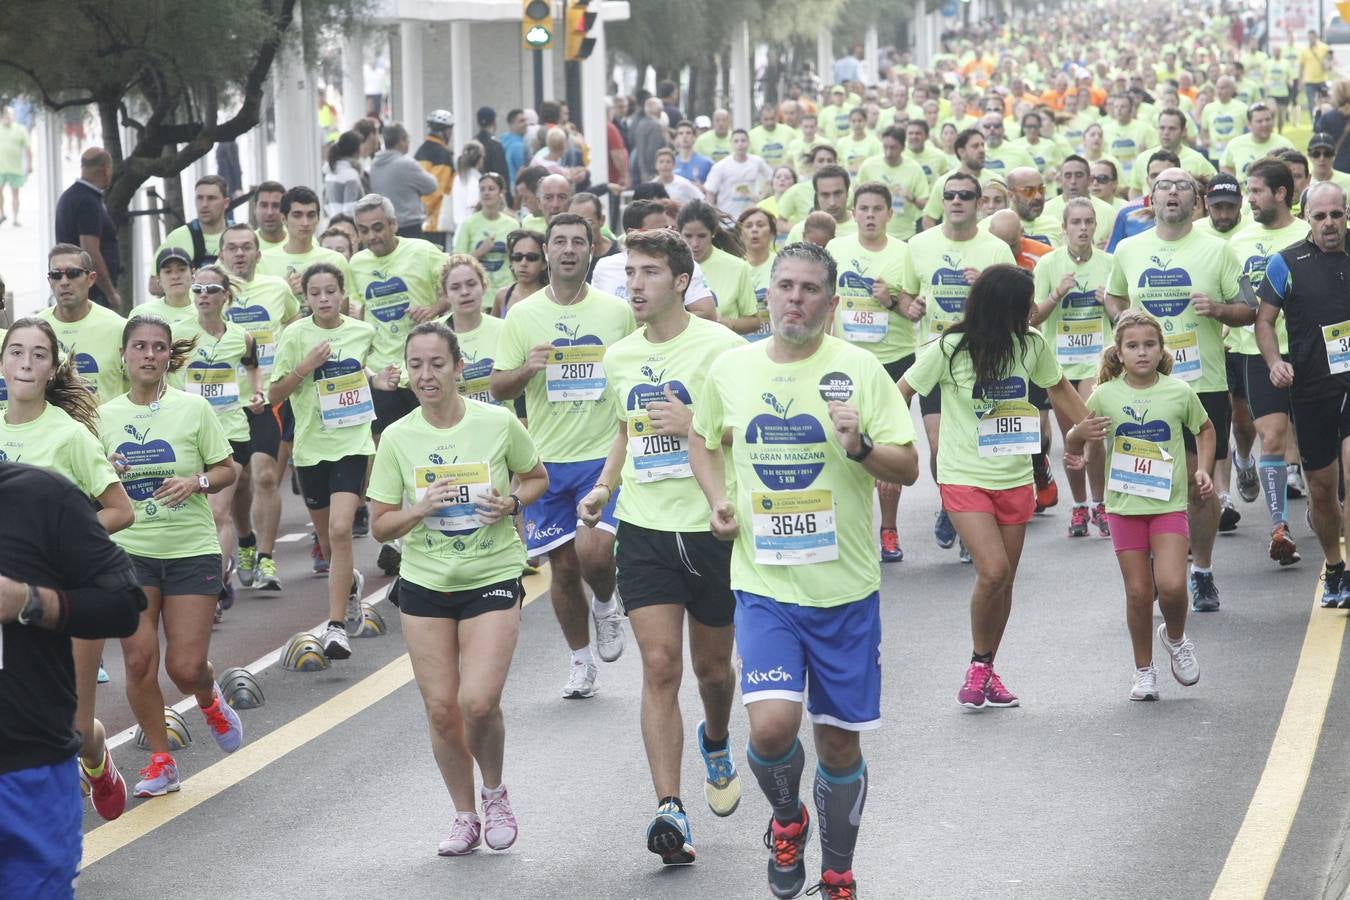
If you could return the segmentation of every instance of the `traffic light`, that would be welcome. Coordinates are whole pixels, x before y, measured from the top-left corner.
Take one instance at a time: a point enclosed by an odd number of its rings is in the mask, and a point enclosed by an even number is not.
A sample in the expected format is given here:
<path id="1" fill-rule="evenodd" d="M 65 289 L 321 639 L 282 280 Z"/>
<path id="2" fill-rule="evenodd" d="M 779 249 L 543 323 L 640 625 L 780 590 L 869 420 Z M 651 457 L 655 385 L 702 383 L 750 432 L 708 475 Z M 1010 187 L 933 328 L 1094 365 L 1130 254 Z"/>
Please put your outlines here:
<path id="1" fill-rule="evenodd" d="M 528 50 L 543 50 L 551 47 L 553 35 L 552 3 L 547 0 L 523 0 L 522 36 L 524 48 Z"/>
<path id="2" fill-rule="evenodd" d="M 565 25 L 565 60 L 570 61 L 579 61 L 588 58 L 594 47 L 596 40 L 588 35 L 597 22 L 598 12 L 588 10 L 591 0 L 566 0 Z"/>

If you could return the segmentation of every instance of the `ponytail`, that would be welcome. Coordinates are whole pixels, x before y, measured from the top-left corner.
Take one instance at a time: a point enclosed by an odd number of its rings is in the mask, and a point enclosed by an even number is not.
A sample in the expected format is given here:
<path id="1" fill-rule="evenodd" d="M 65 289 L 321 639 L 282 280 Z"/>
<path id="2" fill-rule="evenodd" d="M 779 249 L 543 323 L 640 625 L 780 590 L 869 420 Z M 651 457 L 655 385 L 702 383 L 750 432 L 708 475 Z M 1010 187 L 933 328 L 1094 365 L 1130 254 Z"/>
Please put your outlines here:
<path id="1" fill-rule="evenodd" d="M 144 326 L 156 327 L 161 330 L 170 341 L 170 357 L 167 369 L 167 373 L 176 373 L 185 365 L 196 346 L 196 338 L 173 340 L 171 327 L 165 320 L 153 315 L 135 315 L 127 322 L 123 330 L 121 348 L 124 355 L 131 336 L 137 328 Z"/>
<path id="2" fill-rule="evenodd" d="M 1121 375 L 1124 369 L 1124 363 L 1120 353 L 1120 346 L 1127 328 L 1142 326 L 1153 328 L 1156 332 L 1162 349 L 1156 369 L 1162 374 L 1167 375 L 1171 373 L 1173 362 L 1171 354 L 1167 351 L 1162 328 L 1159 322 L 1147 312 L 1139 309 L 1126 309 L 1116 320 L 1113 333 L 1113 341 L 1103 352 L 1097 378 L 1098 384 L 1103 384 Z"/>
<path id="3" fill-rule="evenodd" d="M 1113 344 L 1106 347 L 1102 355 L 1097 376 L 1097 384 L 1100 385 L 1120 376 L 1124 369 L 1124 365 L 1117 345 Z"/>
<path id="4" fill-rule="evenodd" d="M 68 353 L 64 362 L 57 363 L 60 357 L 58 339 L 51 325 L 45 320 L 34 317 L 25 317 L 14 322 L 9 329 L 0 352 L 7 346 L 11 338 L 21 329 L 32 328 L 42 333 L 48 342 L 55 369 L 44 390 L 44 398 L 46 402 L 61 409 L 73 419 L 87 428 L 94 436 L 98 437 L 98 424 L 97 403 L 87 384 L 76 368 L 74 355 Z"/>

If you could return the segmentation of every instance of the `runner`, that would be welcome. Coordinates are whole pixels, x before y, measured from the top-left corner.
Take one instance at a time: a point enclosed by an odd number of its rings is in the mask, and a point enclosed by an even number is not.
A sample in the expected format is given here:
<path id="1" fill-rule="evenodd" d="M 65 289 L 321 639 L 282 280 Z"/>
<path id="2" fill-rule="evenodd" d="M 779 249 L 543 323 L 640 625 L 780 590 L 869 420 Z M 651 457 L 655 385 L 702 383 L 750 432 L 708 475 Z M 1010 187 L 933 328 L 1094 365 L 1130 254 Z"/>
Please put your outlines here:
<path id="1" fill-rule="evenodd" d="M 874 480 L 911 485 L 919 472 L 911 424 L 884 370 L 874 356 L 824 333 L 837 305 L 835 261 L 829 254 L 808 244 L 788 244 L 775 259 L 768 299 L 773 330 L 771 338 L 721 355 L 712 366 L 690 432 L 690 464 L 712 512 L 710 529 L 719 539 L 733 540 L 731 585 L 736 595 L 735 634 L 741 665 L 741 691 L 751 727 L 746 761 L 774 811 L 765 835 L 769 887 L 775 897 L 797 897 L 806 881 L 805 848 L 812 824 L 799 792 L 805 757 L 799 736 L 804 698 L 813 724 L 818 762 L 813 792 L 821 837 L 821 877 L 814 890 L 831 899 L 856 896 L 853 855 L 868 784 L 868 770 L 860 748 L 860 733 L 880 726 L 880 570 L 870 528 Z M 736 490 L 730 499 L 723 443 L 728 432 Z"/>
<path id="2" fill-rule="evenodd" d="M 1085 198 L 1091 200 L 1097 225 L 1093 237 L 1093 244 L 1100 248 L 1104 247 L 1109 239 L 1115 216 L 1115 207 L 1109 202 L 1090 194 L 1090 164 L 1081 155 L 1069 154 L 1061 163 L 1058 170 L 1058 181 L 1061 193 L 1045 202 L 1044 214 L 1062 221 L 1065 207 L 1068 201 L 1075 198 Z"/>
<path id="3" fill-rule="evenodd" d="M 507 236 L 507 256 L 514 282 L 497 290 L 492 305 L 491 316 L 503 319 L 511 303 L 529 296 L 544 288 L 548 283 L 548 267 L 544 252 L 544 233 L 515 229 Z"/>
<path id="4" fill-rule="evenodd" d="M 8 402 L 0 421 L 0 459 L 40 466 L 65 476 L 87 497 L 99 503 L 98 521 L 109 534 L 125 529 L 135 521 L 131 503 L 98 438 L 96 404 L 69 355 L 59 363 L 59 344 L 50 323 L 38 318 L 22 318 L 14 323 L 0 341 L 0 374 L 8 390 Z M 104 725 L 95 717 L 95 694 L 104 640 L 73 640 L 71 647 L 74 664 L 76 703 L 74 722 L 82 740 L 78 753 L 82 776 L 89 786 L 94 808 L 105 821 L 118 818 L 126 807 L 127 787 L 106 746 Z"/>
<path id="5" fill-rule="evenodd" d="M 295 417 L 295 466 L 323 559 L 328 562 L 328 623 L 322 639 L 325 657 L 344 660 L 352 655 L 347 635 L 357 633 L 364 623 L 361 602 L 364 577 L 354 564 L 352 552 L 352 527 L 366 477 L 368 458 L 375 452 L 369 424 L 376 418 L 365 364 L 375 342 L 375 327 L 342 315 L 339 308 L 346 288 L 342 271 L 328 263 L 316 263 L 306 270 L 300 281 L 306 303 L 314 315 L 288 326 L 279 343 L 269 389 L 269 401 L 276 407 L 290 397 Z M 398 367 L 392 365 L 374 375 L 390 390 L 399 378 Z"/>
<path id="6" fill-rule="evenodd" d="M 254 189 L 254 210 L 258 226 L 256 232 L 260 250 L 279 248 L 285 244 L 288 236 L 286 228 L 285 215 L 282 211 L 282 202 L 286 189 L 281 183 L 273 181 L 264 181 Z"/>
<path id="7" fill-rule="evenodd" d="M 1115 327 L 1114 342 L 1103 355 L 1098 386 L 1086 403 L 1093 416 L 1072 427 L 1065 436 L 1066 454 L 1081 454 L 1086 440 L 1108 436 L 1105 467 L 1109 470 L 1108 505 L 1111 533 L 1125 587 L 1127 624 L 1133 649 L 1135 671 L 1129 699 L 1137 701 L 1159 700 L 1152 654 L 1154 598 L 1164 618 L 1156 632 L 1170 658 L 1172 674 L 1183 687 L 1196 684 L 1201 673 L 1191 640 L 1185 634 L 1186 614 L 1187 494 L 1192 490 L 1203 496 L 1214 491 L 1205 463 L 1213 456 L 1214 428 L 1194 390 L 1185 381 L 1169 376 L 1173 361 L 1165 346 L 1163 328 L 1147 312 L 1131 309 L 1122 314 Z M 1183 451 L 1182 434 L 1194 434 L 1200 463 L 1187 482 L 1172 470 Z"/>
<path id="8" fill-rule="evenodd" d="M 678 228 L 684 240 L 688 243 L 716 305 L 718 321 L 737 334 L 752 334 L 759 329 L 760 322 L 757 314 L 749 267 L 743 259 L 744 249 L 734 229 L 725 227 L 716 209 L 708 203 L 694 201 L 681 208 L 677 221 Z"/>
<path id="9" fill-rule="evenodd" d="M 490 278 L 481 263 L 469 253 L 457 253 L 449 256 L 441 277 L 441 291 L 449 304 L 450 314 L 445 321 L 455 335 L 458 353 L 464 362 L 460 390 L 467 398 L 492 405 L 503 405 L 490 394 L 489 380 L 503 323 L 501 319 L 485 314 L 481 302 L 490 284 Z M 477 308 L 469 308 L 475 299 L 478 303 Z"/>
<path id="10" fill-rule="evenodd" d="M 296 296 L 303 296 L 302 275 L 313 263 L 322 262 L 335 266 L 342 274 L 351 300 L 360 301 L 348 262 L 340 253 L 317 245 L 313 240 L 320 218 L 320 205 L 318 196 L 310 188 L 299 186 L 287 190 L 282 196 L 280 206 L 287 237 L 283 244 L 270 246 L 264 243 L 257 271 L 262 274 L 282 278 L 288 283 Z"/>
<path id="11" fill-rule="evenodd" d="M 546 239 L 550 286 L 510 308 L 502 330 L 490 383 L 491 394 L 502 401 L 526 394 L 530 430 L 549 473 L 550 487 L 525 520 L 529 555 L 548 553 L 551 565 L 551 599 L 571 655 L 569 678 L 562 692 L 565 699 L 594 697 L 598 669 L 590 646 L 583 581 L 591 587 L 598 651 L 603 661 L 615 661 L 624 651 L 623 616 L 614 597 L 614 534 L 613 499 L 605 509 L 598 526 L 579 530 L 576 505 L 597 482 L 614 433 L 617 411 L 606 388 L 603 351 L 635 328 L 628 304 L 585 283 L 593 240 L 589 226 L 580 216 L 562 212 L 549 225 Z"/>
<path id="12" fill-rule="evenodd" d="M 186 364 L 193 342 L 173 339 L 168 322 L 136 315 L 124 327 L 121 340 L 130 391 L 104 404 L 99 411 L 99 430 L 104 452 L 109 454 L 135 507 L 135 522 L 112 537 L 130 556 L 147 602 L 135 635 L 122 640 L 127 700 L 152 752 L 133 793 L 139 798 L 160 796 L 180 789 L 177 766 L 170 753 L 160 683 L 160 622 L 164 628 L 164 670 L 177 689 L 195 697 L 216 743 L 227 754 L 239 749 L 244 737 L 241 720 L 220 694 L 208 656 L 213 617 L 222 571 L 221 551 L 206 496 L 229 486 L 234 479 L 229 446 L 208 401 L 167 386 L 167 378 Z"/>
<path id="13" fill-rule="evenodd" d="M 1184 170 L 1174 167 L 1161 172 L 1153 184 L 1150 197 L 1157 221 L 1155 228 L 1121 242 L 1114 255 L 1112 272 L 1107 286 L 1106 309 L 1115 318 L 1126 305 L 1137 303 L 1161 322 L 1173 360 L 1173 375 L 1195 388 L 1216 431 L 1215 459 L 1227 458 L 1231 415 L 1223 353 L 1223 326 L 1236 327 L 1251 323 L 1254 313 L 1246 304 L 1237 302 L 1240 265 L 1226 243 L 1196 230 L 1191 224 L 1198 193 L 1198 183 Z M 1205 612 L 1218 610 L 1220 601 L 1212 569 L 1212 552 L 1219 519 L 1218 498 L 1212 494 L 1202 497 L 1198 493 L 1188 497 L 1192 560 L 1190 582 L 1192 609 Z M 1193 436 L 1186 438 L 1188 471 L 1193 471 L 1197 463 Z"/>
<path id="14" fill-rule="evenodd" d="M 881 134 L 881 153 L 864 161 L 857 172 L 859 185 L 871 182 L 880 182 L 889 188 L 892 199 L 892 214 L 887 225 L 887 234 L 900 240 L 907 240 L 915 234 L 922 208 L 928 202 L 929 180 L 922 167 L 916 162 L 904 156 L 906 133 L 904 128 L 893 126 Z M 854 190 L 855 199 L 860 190 L 860 186 Z"/>
<path id="15" fill-rule="evenodd" d="M 626 298 L 626 253 L 621 249 L 595 262 L 589 283 L 598 290 L 615 296 L 621 299 Z M 643 231 L 671 227 L 663 203 L 653 200 L 634 200 L 625 206 L 622 221 L 624 233 L 628 235 Z M 717 322 L 717 305 L 697 260 L 690 284 L 685 294 L 685 306 L 692 314 Z M 718 235 L 723 242 L 734 248 L 735 244 Z M 754 211 L 759 207 L 752 207 L 747 212 Z M 717 224 L 718 220 L 715 215 L 712 220 Z"/>
<path id="16" fill-rule="evenodd" d="M 1075 197 L 1064 204 L 1062 223 L 1067 243 L 1041 258 L 1034 270 L 1035 299 L 1030 322 L 1054 344 L 1055 357 L 1075 390 L 1086 401 L 1096 384 L 1096 367 L 1103 351 L 1108 325 L 1103 298 L 1112 263 L 1111 255 L 1095 249 L 1092 242 L 1097 231 L 1096 207 L 1085 197 Z M 1073 500 L 1068 537 L 1087 537 L 1091 523 L 1103 538 L 1111 535 L 1104 499 L 1105 473 L 1100 464 L 1105 449 L 1100 443 L 1089 444 L 1086 470 L 1064 467 Z M 1056 418 L 1061 434 L 1065 436 L 1074 423 L 1056 409 Z"/>
<path id="17" fill-rule="evenodd" d="M 444 323 L 430 322 L 413 326 L 406 340 L 406 370 L 420 407 L 387 428 L 371 474 L 372 529 L 376 539 L 387 542 L 406 539 L 402 570 L 390 591 L 391 602 L 399 608 L 402 630 L 426 709 L 434 757 L 457 811 L 449 835 L 438 846 L 439 856 L 467 855 L 485 841 L 489 848 L 502 851 L 516 842 L 517 824 L 502 777 L 505 735 L 500 699 L 517 639 L 523 590 L 519 578 L 526 556 L 512 523 L 513 517 L 544 494 L 548 477 L 528 433 L 508 410 L 462 397 L 458 387 L 465 369 L 455 336 Z M 482 773 L 482 821 L 473 792 L 475 762 Z"/>
<path id="18" fill-rule="evenodd" d="M 55 304 L 38 312 L 37 317 L 47 321 L 55 331 L 63 356 L 74 356 L 76 368 L 100 404 L 126 392 L 126 378 L 121 356 L 120 337 L 125 321 L 120 315 L 91 301 L 90 292 L 98 277 L 89 254 L 76 245 L 57 243 L 49 252 L 47 278 Z"/>
<path id="19" fill-rule="evenodd" d="M 679 704 L 686 610 L 688 614 L 689 651 L 705 715 L 695 736 L 706 769 L 705 796 L 714 815 L 729 816 L 737 807 L 742 791 L 729 748 L 728 723 L 736 686 L 732 662 L 734 600 L 729 587 L 731 547 L 708 532 L 709 509 L 689 466 L 687 444 L 692 413 L 703 396 L 711 366 L 721 354 L 745 343 L 725 328 L 690 315 L 682 302 L 694 268 L 690 247 L 672 230 L 649 230 L 628 236 L 627 299 L 640 328 L 606 350 L 604 361 L 609 393 L 619 413 L 618 429 L 596 486 L 581 500 L 576 513 L 583 523 L 594 528 L 620 482 L 625 486 L 617 502 L 617 577 L 622 598 L 643 660 L 642 730 L 658 811 L 647 827 L 647 847 L 668 865 L 693 863 L 695 854 L 688 818 L 680 796 L 683 726 Z"/>
<path id="20" fill-rule="evenodd" d="M 193 283 L 194 266 L 188 251 L 176 246 L 166 246 L 156 254 L 156 272 L 163 296 L 135 307 L 132 314 L 163 319 L 172 328 L 191 324 L 197 318 L 197 311 L 192 298 L 191 287 Z"/>
<path id="21" fill-rule="evenodd" d="M 970 709 L 1018 707 L 1019 698 L 1004 686 L 993 665 L 1011 612 L 1012 591 L 1026 530 L 1037 503 L 1030 457 L 1041 450 L 1040 419 L 1028 396 L 1031 384 L 1046 389 L 1056 414 L 1077 423 L 1088 416 L 1084 402 L 1065 377 L 1047 340 L 1029 324 L 1035 283 L 1028 272 L 1003 263 L 983 270 L 970 287 L 963 316 L 922 352 L 897 386 L 906 402 L 916 393 L 941 392 L 943 403 L 940 431 L 944 453 L 938 461 L 937 477 L 943 504 L 975 565 L 976 577 L 971 599 L 972 657 L 956 701 Z M 1066 450 L 1066 465 L 1082 465 Z"/>
<path id="22" fill-rule="evenodd" d="M 507 239 L 518 227 L 514 219 L 506 213 L 506 181 L 499 173 L 487 172 L 481 175 L 478 185 L 479 195 L 479 208 L 456 228 L 453 248 L 455 253 L 470 253 L 478 259 L 488 273 L 493 292 L 506 288 L 512 283 L 512 270 L 508 263 Z"/>
<path id="23" fill-rule="evenodd" d="M 945 185 L 950 177 L 959 174 L 964 174 L 974 181 L 977 187 L 982 183 L 986 149 L 983 134 L 977 128 L 968 128 L 961 131 L 956 140 L 954 148 L 959 164 L 956 168 L 945 173 L 934 181 L 934 190 L 930 193 L 928 202 L 923 211 L 922 227 L 924 231 L 933 230 L 935 226 L 944 221 L 945 209 L 945 187 L 941 190 L 936 189 L 940 185 Z M 978 190 L 975 197 L 978 201 L 980 194 Z"/>
<path id="24" fill-rule="evenodd" d="M 830 239 L 856 234 L 857 226 L 850 211 L 850 177 L 843 167 L 835 165 L 826 165 L 816 169 L 810 182 L 814 200 L 813 208 L 818 212 L 829 216 L 834 232 Z M 789 244 L 804 240 L 807 224 L 804 218 L 790 230 L 786 240 Z"/>
<path id="25" fill-rule="evenodd" d="M 1221 166 L 1222 170 L 1238 177 L 1240 183 L 1245 183 L 1251 165 L 1257 160 L 1267 156 L 1277 149 L 1293 149 L 1293 144 L 1281 135 L 1274 132 L 1275 113 L 1271 106 L 1262 100 L 1249 105 L 1246 112 L 1247 131 L 1233 138 L 1222 155 Z"/>
<path id="26" fill-rule="evenodd" d="M 745 336 L 748 341 L 764 340 L 771 332 L 766 299 L 773 258 L 778 250 L 776 238 L 778 233 L 776 216 L 762 208 L 756 207 L 743 212 L 737 222 L 738 234 L 746 252 L 745 261 L 750 268 L 751 286 L 755 296 L 756 312 L 759 323 L 758 330 Z"/>

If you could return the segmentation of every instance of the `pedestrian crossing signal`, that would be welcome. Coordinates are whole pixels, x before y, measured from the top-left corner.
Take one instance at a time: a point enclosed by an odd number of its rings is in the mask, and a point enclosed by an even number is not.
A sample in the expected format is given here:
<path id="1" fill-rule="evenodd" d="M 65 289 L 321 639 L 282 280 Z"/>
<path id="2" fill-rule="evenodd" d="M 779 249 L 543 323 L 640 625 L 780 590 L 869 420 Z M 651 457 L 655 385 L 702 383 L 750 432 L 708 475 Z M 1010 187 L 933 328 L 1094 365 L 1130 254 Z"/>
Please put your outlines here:
<path id="1" fill-rule="evenodd" d="M 598 13 L 589 9 L 591 0 L 567 0 L 565 16 L 565 60 L 570 61 L 579 61 L 588 58 L 594 49 L 596 38 L 588 36 L 598 21 Z"/>
<path id="2" fill-rule="evenodd" d="M 522 38 L 525 50 L 542 50 L 551 48 L 553 33 L 552 4 L 547 0 L 523 0 Z"/>

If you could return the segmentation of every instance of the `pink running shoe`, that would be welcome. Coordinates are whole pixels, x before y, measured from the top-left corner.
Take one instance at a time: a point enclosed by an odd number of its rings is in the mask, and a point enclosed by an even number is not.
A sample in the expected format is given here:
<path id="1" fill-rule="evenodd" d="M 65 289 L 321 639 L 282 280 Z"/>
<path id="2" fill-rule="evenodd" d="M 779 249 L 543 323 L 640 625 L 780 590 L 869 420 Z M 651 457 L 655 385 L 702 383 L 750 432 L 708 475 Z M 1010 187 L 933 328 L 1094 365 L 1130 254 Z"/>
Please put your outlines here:
<path id="1" fill-rule="evenodd" d="M 458 813 L 454 821 L 450 833 L 438 846 L 438 856 L 460 856 L 467 855 L 480 846 L 482 838 L 482 828 L 478 816 L 473 813 Z"/>
<path id="2" fill-rule="evenodd" d="M 964 683 L 958 694 L 958 704 L 971 709 L 983 709 L 987 703 L 986 686 L 993 671 L 988 663 L 972 662 L 967 669 Z"/>
<path id="3" fill-rule="evenodd" d="M 985 697 L 988 707 L 1003 708 L 1015 707 L 1019 705 L 1019 699 L 1004 686 L 999 677 L 990 667 L 988 680 L 985 687 Z"/>

